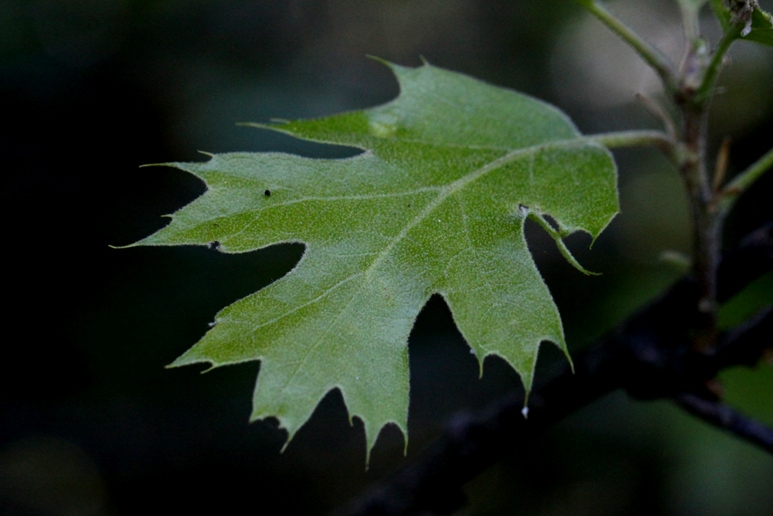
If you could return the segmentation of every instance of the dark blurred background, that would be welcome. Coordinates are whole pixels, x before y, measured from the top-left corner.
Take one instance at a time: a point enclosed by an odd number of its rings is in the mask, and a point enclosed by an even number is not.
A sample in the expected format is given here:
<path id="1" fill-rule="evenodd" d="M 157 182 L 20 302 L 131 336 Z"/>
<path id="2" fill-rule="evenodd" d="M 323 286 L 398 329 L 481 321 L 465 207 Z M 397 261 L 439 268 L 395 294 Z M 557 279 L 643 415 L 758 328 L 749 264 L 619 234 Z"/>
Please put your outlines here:
<path id="1" fill-rule="evenodd" d="M 168 370 L 163 367 L 196 342 L 219 309 L 284 275 L 301 256 L 302 246 L 279 246 L 243 255 L 225 255 L 203 248 L 109 248 L 133 242 L 166 224 L 161 215 L 175 211 L 204 191 L 201 183 L 171 168 L 139 168 L 142 164 L 206 159 L 199 152 L 279 150 L 313 156 L 341 156 L 352 151 L 296 142 L 284 136 L 238 126 L 237 122 L 317 116 L 386 102 L 399 92 L 390 72 L 367 54 L 416 67 L 422 56 L 432 63 L 534 95 L 562 107 L 585 133 L 657 126 L 657 121 L 633 100 L 636 92 L 658 99 L 657 83 L 633 54 L 571 1 L 562 0 L 0 0 L 0 148 L 4 181 L 1 192 L 7 244 L 0 414 L 0 513 L 12 515 L 125 515 L 157 511 L 266 512 L 277 506 L 294 514 L 321 514 L 344 502 L 404 462 L 400 434 L 392 427 L 382 433 L 366 473 L 362 424 L 349 425 L 340 395 L 331 393 L 282 455 L 283 434 L 271 420 L 247 424 L 258 363 L 224 368 L 202 375 L 196 367 Z M 618 392 L 574 415 L 519 455 L 508 457 L 468 486 L 469 514 L 773 514 L 773 458 L 686 416 L 666 402 L 639 403 Z M 569 239 L 581 262 L 604 276 L 586 278 L 567 265 L 537 228 L 528 228 L 529 242 L 563 315 L 570 348 L 577 351 L 663 289 L 685 270 L 673 257 L 689 251 L 688 217 L 678 178 L 654 150 L 619 152 L 622 213 L 590 250 L 583 234 Z M 420 316 L 409 345 L 412 372 L 409 458 L 440 432 L 444 421 L 459 409 L 477 407 L 520 385 L 516 375 L 499 359 L 488 359 L 482 379 L 442 300 L 433 298 Z M 773 49 L 740 42 L 714 106 L 712 146 L 727 134 L 733 138 L 731 172 L 744 168 L 773 144 Z M 677 59 L 682 45 L 674 1 L 615 1 L 611 7 Z M 773 425 L 773 367 L 755 369 L 729 371 L 722 376 L 729 402 Z M 771 217 L 772 173 L 745 196 L 728 223 L 727 246 Z M 723 310 L 723 324 L 734 324 L 773 299 L 773 275 L 769 274 Z M 538 377 L 562 357 L 548 345 L 541 356 Z M 704 28 L 715 39 L 718 27 L 707 17 Z"/>

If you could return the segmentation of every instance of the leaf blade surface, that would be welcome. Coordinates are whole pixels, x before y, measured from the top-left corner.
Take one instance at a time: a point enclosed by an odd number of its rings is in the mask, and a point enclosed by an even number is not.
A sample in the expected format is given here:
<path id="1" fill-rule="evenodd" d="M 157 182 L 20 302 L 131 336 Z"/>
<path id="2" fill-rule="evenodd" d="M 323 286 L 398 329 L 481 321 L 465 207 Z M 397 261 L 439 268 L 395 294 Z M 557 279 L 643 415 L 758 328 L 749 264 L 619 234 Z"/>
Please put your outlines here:
<path id="1" fill-rule="evenodd" d="M 407 436 L 409 382 L 407 340 L 417 314 L 432 294 L 441 294 L 449 305 L 455 322 L 480 361 L 495 353 L 511 363 L 529 390 L 540 342 L 549 340 L 567 352 L 558 311 L 530 255 L 522 229 L 528 212 L 551 216 L 563 235 L 581 229 L 596 238 L 618 211 L 615 164 L 607 150 L 583 138 L 569 119 L 555 108 L 533 98 L 428 65 L 413 69 L 391 65 L 401 85 L 401 94 L 394 101 L 374 108 L 318 119 L 285 122 L 271 127 L 299 138 L 360 148 L 366 152 L 348 159 L 322 160 L 275 153 L 214 155 L 208 162 L 173 164 L 201 178 L 208 187 L 204 195 L 176 213 L 167 227 L 141 241 L 140 245 L 212 244 L 225 252 L 245 252 L 283 242 L 303 242 L 307 248 L 297 267 L 278 281 L 222 310 L 203 339 L 171 365 L 207 362 L 215 366 L 258 360 L 262 363 L 253 398 L 253 419 L 275 416 L 292 437 L 328 391 L 339 388 L 351 416 L 364 421 L 368 452 L 385 424 L 393 423 Z"/>

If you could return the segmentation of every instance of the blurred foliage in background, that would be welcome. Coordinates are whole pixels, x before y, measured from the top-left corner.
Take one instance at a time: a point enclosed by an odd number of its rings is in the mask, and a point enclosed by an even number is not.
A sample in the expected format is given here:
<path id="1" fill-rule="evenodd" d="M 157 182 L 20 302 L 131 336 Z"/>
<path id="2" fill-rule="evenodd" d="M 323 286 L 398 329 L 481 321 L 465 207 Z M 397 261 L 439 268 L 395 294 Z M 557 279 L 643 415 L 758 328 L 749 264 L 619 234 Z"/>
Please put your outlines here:
<path id="1" fill-rule="evenodd" d="M 420 59 L 531 94 L 562 107 L 585 133 L 657 125 L 633 98 L 637 91 L 658 99 L 653 75 L 614 37 L 569 0 L 3 0 L 0 4 L 0 142 L 5 180 L 1 191 L 6 240 L 6 303 L 0 419 L 0 513 L 14 515 L 124 515 L 152 509 L 180 513 L 195 509 L 230 514 L 245 506 L 259 510 L 278 504 L 295 514 L 319 514 L 339 505 L 404 461 L 399 431 L 383 432 L 367 473 L 363 471 L 365 444 L 360 422 L 349 427 L 340 395 L 331 393 L 281 456 L 282 434 L 271 421 L 246 424 L 257 363 L 222 369 L 201 376 L 195 367 L 167 371 L 163 367 L 198 340 L 218 309 L 284 275 L 303 254 L 299 244 L 230 257 L 204 248 L 109 249 L 139 239 L 166 223 L 160 215 L 176 210 L 203 191 L 197 180 L 171 168 L 138 168 L 141 164 L 206 159 L 198 152 L 279 150 L 313 156 L 348 156 L 353 150 L 296 142 L 284 136 L 237 126 L 236 122 L 316 116 L 383 103 L 398 93 L 388 69 L 365 57 L 373 55 L 405 65 L 420 65 Z M 642 404 L 617 393 L 574 415 L 520 455 L 503 457 L 501 463 L 469 486 L 470 514 L 773 514 L 773 461 L 769 456 L 699 423 L 663 402 Z M 680 267 L 659 258 L 664 251 L 689 252 L 689 220 L 678 178 L 654 150 L 619 152 L 622 213 L 589 252 L 588 239 L 578 235 L 569 242 L 587 268 L 605 273 L 588 279 L 567 265 L 537 227 L 528 228 L 529 242 L 563 314 L 570 349 L 580 349 L 681 275 Z M 412 381 L 409 457 L 440 432 L 443 421 L 456 410 L 478 406 L 520 385 L 514 373 L 497 359 L 489 359 L 482 379 L 443 302 L 433 298 L 419 319 L 410 342 Z M 773 123 L 773 51 L 741 41 L 734 50 L 713 110 L 714 144 L 727 134 L 733 138 L 732 170 L 743 169 L 770 146 Z M 666 52 L 678 59 L 681 43 L 675 1 L 611 1 L 612 7 Z M 726 372 L 724 379 L 728 400 L 773 425 L 773 367 Z M 770 173 L 743 200 L 728 224 L 727 245 L 772 216 Z M 773 298 L 773 275 L 768 275 L 722 313 L 729 325 Z M 558 355 L 547 345 L 539 368 L 545 376 Z M 705 29 L 716 38 L 717 25 L 707 16 Z"/>

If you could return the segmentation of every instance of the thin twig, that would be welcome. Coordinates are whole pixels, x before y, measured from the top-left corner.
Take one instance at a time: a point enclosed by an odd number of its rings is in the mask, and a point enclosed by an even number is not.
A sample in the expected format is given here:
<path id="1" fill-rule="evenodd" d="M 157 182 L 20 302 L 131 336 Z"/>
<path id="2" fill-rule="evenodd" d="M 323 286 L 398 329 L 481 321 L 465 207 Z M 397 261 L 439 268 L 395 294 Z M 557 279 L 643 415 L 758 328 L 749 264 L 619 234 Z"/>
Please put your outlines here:
<path id="1" fill-rule="evenodd" d="M 751 318 L 725 334 L 718 344 L 713 361 L 717 371 L 730 367 L 740 365 L 751 367 L 756 365 L 767 349 L 772 349 L 771 335 L 773 335 L 773 304 L 759 311 Z"/>
<path id="2" fill-rule="evenodd" d="M 605 8 L 598 1 L 579 1 L 579 3 L 595 16 L 611 30 L 634 49 L 640 56 L 660 77 L 666 88 L 671 92 L 677 90 L 673 65 L 658 49 L 642 38 L 622 21 Z"/>
<path id="3" fill-rule="evenodd" d="M 720 279 L 717 293 L 719 302 L 725 302 L 762 274 L 773 269 L 773 220 L 745 236 L 740 242 L 737 248 L 728 252 L 723 256 L 718 273 Z"/>
<path id="4" fill-rule="evenodd" d="M 652 115 L 662 124 L 668 136 L 674 141 L 676 141 L 677 135 L 676 128 L 672 119 L 660 105 L 648 96 L 638 92 L 635 96 L 636 100 Z"/>
<path id="5" fill-rule="evenodd" d="M 721 213 L 726 214 L 731 210 L 740 195 L 756 182 L 762 175 L 773 167 L 773 149 L 771 149 L 749 167 L 734 178 L 722 191 L 719 203 L 719 209 Z"/>
<path id="6" fill-rule="evenodd" d="M 715 193 L 719 192 L 724 182 L 729 158 L 731 142 L 732 141 L 730 137 L 726 136 L 723 140 L 718 153 L 712 183 L 712 189 Z"/>
<path id="7" fill-rule="evenodd" d="M 773 455 L 773 428 L 769 427 L 742 414 L 731 407 L 717 401 L 708 400 L 691 393 L 683 393 L 676 396 L 673 401 L 686 411 L 702 420 L 727 431 L 736 436 L 760 447 Z"/>

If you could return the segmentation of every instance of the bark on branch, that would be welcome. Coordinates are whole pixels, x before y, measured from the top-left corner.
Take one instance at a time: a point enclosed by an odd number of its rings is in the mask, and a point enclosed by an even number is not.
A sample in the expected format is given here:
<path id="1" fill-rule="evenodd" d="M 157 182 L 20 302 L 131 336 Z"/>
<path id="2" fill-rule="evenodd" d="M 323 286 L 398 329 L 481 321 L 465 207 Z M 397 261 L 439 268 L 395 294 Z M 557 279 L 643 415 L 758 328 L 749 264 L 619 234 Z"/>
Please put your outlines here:
<path id="1" fill-rule="evenodd" d="M 681 280 L 661 297 L 635 314 L 588 350 L 574 358 L 575 374 L 566 367 L 550 380 L 536 386 L 531 394 L 528 420 L 522 416 L 523 394 L 510 394 L 476 413 L 462 412 L 453 417 L 442 436 L 418 457 L 339 513 L 350 515 L 449 514 L 465 505 L 463 486 L 506 454 L 515 451 L 516 444 L 538 434 L 594 400 L 622 387 L 636 399 L 672 399 L 689 412 L 773 452 L 773 430 L 751 420 L 718 402 L 709 382 L 723 369 L 735 365 L 754 365 L 769 345 L 773 322 L 770 309 L 724 335 L 714 353 L 706 354 L 693 349 L 690 333 L 700 318 L 694 310 L 700 290 L 690 277 Z M 725 256 L 719 269 L 718 296 L 720 301 L 727 300 L 755 279 L 773 268 L 773 223 L 769 223 L 743 240 L 737 249 Z"/>

